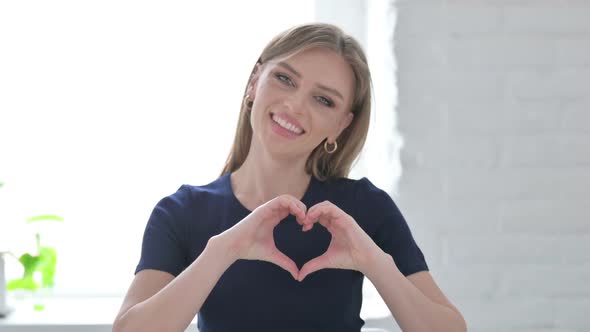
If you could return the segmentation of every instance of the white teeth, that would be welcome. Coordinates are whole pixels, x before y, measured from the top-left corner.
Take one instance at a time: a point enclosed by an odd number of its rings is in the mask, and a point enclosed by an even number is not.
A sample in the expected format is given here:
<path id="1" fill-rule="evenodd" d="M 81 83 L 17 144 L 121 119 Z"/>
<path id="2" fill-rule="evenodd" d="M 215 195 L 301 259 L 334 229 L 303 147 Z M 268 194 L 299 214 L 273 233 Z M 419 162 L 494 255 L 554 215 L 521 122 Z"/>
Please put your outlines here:
<path id="1" fill-rule="evenodd" d="M 300 134 L 302 133 L 302 129 L 301 129 L 279 117 L 273 114 L 272 117 L 272 119 L 282 127 L 296 134 Z"/>

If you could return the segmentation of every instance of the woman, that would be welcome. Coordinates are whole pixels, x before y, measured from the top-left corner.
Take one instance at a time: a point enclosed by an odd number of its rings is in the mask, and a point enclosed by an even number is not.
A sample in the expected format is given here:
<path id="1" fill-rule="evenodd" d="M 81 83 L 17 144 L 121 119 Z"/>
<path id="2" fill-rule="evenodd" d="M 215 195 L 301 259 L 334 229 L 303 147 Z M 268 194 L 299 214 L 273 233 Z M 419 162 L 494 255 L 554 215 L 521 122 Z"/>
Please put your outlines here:
<path id="1" fill-rule="evenodd" d="M 115 331 L 183 331 L 199 313 L 199 331 L 359 331 L 364 323 L 360 316 L 363 276 L 367 276 L 374 284 L 402 329 L 406 331 L 465 331 L 465 323 L 460 313 L 437 287 L 403 217 L 389 196 L 366 179 L 354 180 L 346 178 L 365 141 L 370 117 L 370 75 L 364 54 L 358 43 L 335 26 L 324 24 L 309 24 L 292 28 L 275 37 L 263 51 L 248 80 L 233 146 L 221 176 L 206 186 L 184 185 L 175 193 L 161 200 L 154 209 L 145 231 L 140 262 L 114 325 Z"/>

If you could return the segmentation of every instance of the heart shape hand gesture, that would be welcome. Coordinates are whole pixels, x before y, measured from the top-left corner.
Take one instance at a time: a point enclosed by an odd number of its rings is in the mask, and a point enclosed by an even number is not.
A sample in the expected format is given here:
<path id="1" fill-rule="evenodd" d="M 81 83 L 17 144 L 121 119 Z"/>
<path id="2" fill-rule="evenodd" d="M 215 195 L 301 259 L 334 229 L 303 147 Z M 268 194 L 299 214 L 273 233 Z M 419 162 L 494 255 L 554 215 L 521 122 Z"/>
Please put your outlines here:
<path id="1" fill-rule="evenodd" d="M 366 274 L 365 272 L 372 257 L 381 250 L 356 222 L 353 218 L 331 202 L 327 201 L 316 204 L 308 210 L 304 204 L 294 197 L 289 195 L 281 195 L 258 207 L 245 218 L 231 228 L 219 235 L 225 244 L 229 254 L 235 259 L 260 260 L 273 263 L 287 271 L 297 280 L 301 281 L 309 274 L 325 268 L 332 268 L 356 270 Z M 290 214 L 294 215 L 297 221 L 302 227 L 302 231 L 309 231 L 318 222 L 331 233 L 332 238 L 328 248 L 325 253 L 309 261 L 299 270 L 293 261 L 276 247 L 273 234 L 274 228 Z"/>

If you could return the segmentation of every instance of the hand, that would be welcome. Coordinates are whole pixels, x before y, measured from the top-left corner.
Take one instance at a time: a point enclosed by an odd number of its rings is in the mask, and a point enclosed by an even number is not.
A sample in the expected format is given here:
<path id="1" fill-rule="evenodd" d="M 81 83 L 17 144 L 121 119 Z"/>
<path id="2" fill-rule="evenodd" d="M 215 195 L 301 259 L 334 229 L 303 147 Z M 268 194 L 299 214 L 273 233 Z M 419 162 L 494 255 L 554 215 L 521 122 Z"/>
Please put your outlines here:
<path id="1" fill-rule="evenodd" d="M 325 253 L 307 262 L 301 269 L 297 278 L 300 282 L 309 274 L 325 268 L 333 268 L 355 270 L 365 273 L 374 256 L 382 251 L 357 223 L 351 216 L 347 214 L 334 204 L 328 201 L 325 201 L 310 208 L 303 222 L 303 231 L 309 231 L 317 221 L 331 233 L 332 237 L 329 247 Z"/>
<path id="2" fill-rule="evenodd" d="M 303 225 L 303 221 L 305 218 L 306 206 L 296 198 L 290 195 L 281 195 L 258 207 L 245 218 L 229 229 L 217 236 L 223 243 L 228 253 L 235 259 L 260 260 L 270 262 L 277 265 L 290 273 L 296 280 L 299 272 L 297 265 L 288 257 L 276 248 L 273 232 L 274 228 L 284 219 L 290 214 L 294 215 L 299 223 Z"/>

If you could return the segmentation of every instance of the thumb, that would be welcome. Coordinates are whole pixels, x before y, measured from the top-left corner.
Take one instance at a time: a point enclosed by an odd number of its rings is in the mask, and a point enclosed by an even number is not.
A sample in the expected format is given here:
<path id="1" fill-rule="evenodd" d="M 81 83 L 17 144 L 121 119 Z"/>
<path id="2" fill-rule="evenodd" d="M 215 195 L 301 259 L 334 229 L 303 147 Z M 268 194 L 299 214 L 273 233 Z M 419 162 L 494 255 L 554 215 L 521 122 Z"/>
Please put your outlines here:
<path id="1" fill-rule="evenodd" d="M 276 248 L 271 255 L 265 260 L 272 263 L 282 268 L 288 272 L 292 275 L 294 279 L 297 279 L 299 271 L 296 264 L 287 256 L 281 252 Z"/>
<path id="2" fill-rule="evenodd" d="M 326 254 L 317 257 L 311 260 L 304 264 L 299 273 L 297 280 L 301 282 L 308 275 L 319 270 L 326 268 L 330 268 L 331 266 L 330 260 Z"/>

